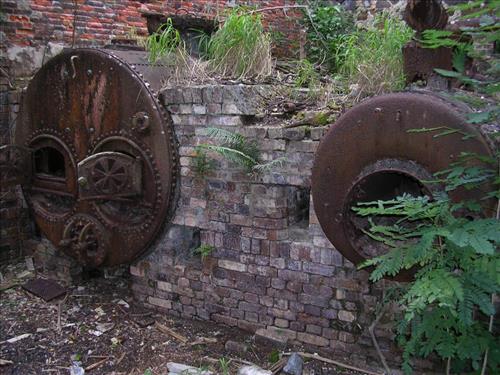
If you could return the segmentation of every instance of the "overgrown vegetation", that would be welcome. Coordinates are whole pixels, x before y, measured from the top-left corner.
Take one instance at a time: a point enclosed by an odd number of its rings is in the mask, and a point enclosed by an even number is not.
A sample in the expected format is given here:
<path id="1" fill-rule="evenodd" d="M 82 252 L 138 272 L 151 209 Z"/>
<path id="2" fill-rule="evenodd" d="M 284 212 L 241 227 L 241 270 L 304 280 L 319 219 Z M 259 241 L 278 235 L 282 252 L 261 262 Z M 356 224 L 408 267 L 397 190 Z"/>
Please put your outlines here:
<path id="1" fill-rule="evenodd" d="M 360 203 L 354 209 L 358 214 L 369 218 L 372 225 L 367 233 L 375 240 L 383 242 L 391 249 L 388 253 L 368 261 L 362 266 L 374 266 L 371 281 L 377 281 L 386 276 L 394 276 L 402 270 L 415 270 L 414 281 L 398 288 L 396 302 L 404 314 L 397 327 L 399 344 L 404 348 L 403 368 L 407 374 L 411 372 L 412 357 L 427 357 L 433 352 L 446 362 L 446 373 L 468 371 L 484 374 L 500 373 L 500 339 L 492 332 L 495 312 L 494 299 L 500 290 L 500 255 L 498 248 L 500 241 L 500 200 L 499 154 L 491 157 L 463 152 L 447 169 L 436 174 L 436 181 L 428 181 L 444 186 L 443 191 L 432 198 L 403 195 L 392 200 Z M 487 95 L 498 95 L 498 55 L 487 56 L 473 49 L 468 38 L 457 39 L 446 32 L 434 31 L 425 32 L 428 47 L 447 46 L 455 48 L 454 71 L 436 70 L 439 74 L 456 79 L 475 93 L 461 93 L 462 99 L 480 109 L 468 116 L 468 123 L 481 124 L 499 119 L 498 103 L 489 99 Z M 464 18 L 481 16 L 480 25 L 463 31 L 473 37 L 476 45 L 498 39 L 499 26 L 491 23 L 492 14 L 498 11 L 499 1 L 488 3 L 476 1 L 468 4 L 462 4 L 452 9 L 469 12 Z M 473 56 L 480 61 L 490 77 L 480 81 L 467 76 L 464 60 Z M 479 197 L 476 201 L 453 202 L 449 195 L 459 189 L 475 190 Z M 444 126 L 433 129 L 414 129 L 413 132 L 435 132 L 439 137 L 454 133 L 452 127 Z M 496 207 L 495 217 L 485 217 L 485 206 L 491 206 L 495 203 Z M 396 221 L 392 226 L 378 220 L 382 218 L 392 217 Z"/>
<path id="2" fill-rule="evenodd" d="M 210 37 L 201 38 L 201 42 L 205 49 L 209 64 L 214 71 L 224 76 L 238 79 L 251 78 L 259 79 L 268 76 L 272 73 L 271 40 L 269 33 L 265 32 L 262 24 L 261 15 L 253 12 L 249 9 L 244 7 L 238 7 L 229 14 L 220 28 Z"/>
<path id="3" fill-rule="evenodd" d="M 279 158 L 269 162 L 262 162 L 259 149 L 255 140 L 249 141 L 240 134 L 217 128 L 206 128 L 206 135 L 218 144 L 202 144 L 198 146 L 202 149 L 207 150 L 220 155 L 229 161 L 234 163 L 244 169 L 247 173 L 256 175 L 273 169 L 280 166 L 284 163 L 284 158 Z"/>
<path id="4" fill-rule="evenodd" d="M 347 36 L 355 30 L 353 13 L 346 11 L 341 5 L 328 6 L 314 5 L 306 10 L 304 18 L 307 31 L 307 38 L 308 42 L 307 49 L 307 53 L 310 60 L 317 64 L 326 66 L 330 72 L 336 72 L 343 63 L 344 54 L 342 52 L 342 46 Z"/>
<path id="5" fill-rule="evenodd" d="M 360 97 L 401 90 L 405 87 L 405 79 L 403 71 L 403 64 L 402 47 L 411 39 L 413 32 L 401 19 L 390 13 L 381 13 L 373 18 L 373 21 L 359 25 L 357 30 L 344 39 L 338 52 L 342 57 L 343 64 L 338 69 L 342 81 L 346 82 L 346 85 L 356 85 L 356 95 Z"/>
<path id="6" fill-rule="evenodd" d="M 403 21 L 396 10 L 390 9 L 366 20 L 355 22 L 353 14 L 339 5 L 331 6 L 323 6 L 317 2 L 305 10 L 305 21 L 307 29 L 307 49 L 308 59 L 314 63 L 314 69 L 321 71 L 327 71 L 337 83 L 337 88 L 349 93 L 357 100 L 367 96 L 404 89 L 405 81 L 403 73 L 403 64 L 402 47 L 411 39 L 413 32 Z"/>
<path id="7" fill-rule="evenodd" d="M 215 247 L 207 244 L 201 244 L 199 247 L 193 250 L 193 253 L 200 256 L 202 260 L 209 256 L 215 251 Z"/>
<path id="8" fill-rule="evenodd" d="M 157 31 L 149 36 L 146 41 L 146 48 L 149 53 L 149 60 L 151 63 L 155 63 L 163 57 L 173 53 L 181 46 L 183 46 L 183 42 L 181 38 L 178 30 L 174 28 L 171 18 L 168 18 L 166 23 L 160 26 Z"/>
<path id="9" fill-rule="evenodd" d="M 480 202 L 453 202 L 447 193 L 459 188 L 479 188 L 493 182 L 497 190 L 488 196 L 498 198 L 498 159 L 481 157 L 481 161 L 490 163 L 490 168 L 470 162 L 478 156 L 463 154 L 460 160 L 438 175 L 439 181 L 446 183 L 446 191 L 432 199 L 426 196 L 417 197 L 406 195 L 387 201 L 360 203 L 354 209 L 359 215 L 371 217 L 372 225 L 368 232 L 373 238 L 384 243 L 392 249 L 386 254 L 366 262 L 364 266 L 376 266 L 370 277 L 375 282 L 386 276 L 393 276 L 404 270 L 418 268 L 414 281 L 400 289 L 401 296 L 398 303 L 404 314 L 397 328 L 399 343 L 404 349 L 404 369 L 406 373 L 411 372 L 411 359 L 415 356 L 428 356 L 431 352 L 452 363 L 457 370 L 470 363 L 473 369 L 479 370 L 485 351 L 491 352 L 489 365 L 493 374 L 500 363 L 500 341 L 490 332 L 487 320 L 480 317 L 493 316 L 495 310 L 492 301 L 492 294 L 500 292 L 500 281 L 498 270 L 500 259 L 497 247 L 500 242 L 500 223 L 497 218 L 477 218 L 472 221 L 459 214 L 465 208 L 474 215 L 479 215 L 482 207 Z M 389 217 L 399 218 L 394 225 L 375 224 L 378 217 Z"/>
<path id="10" fill-rule="evenodd" d="M 197 148 L 195 151 L 195 155 L 193 159 L 192 168 L 196 176 L 201 178 L 205 178 L 207 174 L 211 172 L 215 167 L 215 162 L 207 156 L 207 154 L 205 150 L 201 148 Z"/>

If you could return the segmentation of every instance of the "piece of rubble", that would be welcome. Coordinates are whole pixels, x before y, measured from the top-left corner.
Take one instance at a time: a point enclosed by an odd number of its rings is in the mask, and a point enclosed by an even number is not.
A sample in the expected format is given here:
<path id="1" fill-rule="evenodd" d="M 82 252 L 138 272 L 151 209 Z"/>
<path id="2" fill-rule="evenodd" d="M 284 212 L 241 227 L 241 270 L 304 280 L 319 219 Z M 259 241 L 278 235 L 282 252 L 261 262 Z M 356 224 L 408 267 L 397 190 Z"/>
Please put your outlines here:
<path id="1" fill-rule="evenodd" d="M 114 323 L 97 323 L 96 325 L 96 329 L 102 333 L 108 332 L 109 331 L 113 329 L 115 325 Z"/>
<path id="2" fill-rule="evenodd" d="M 167 368 L 169 372 L 169 374 L 175 375 L 179 374 L 186 375 L 212 375 L 212 372 L 208 371 L 202 371 L 198 368 L 195 367 L 173 362 L 168 362 L 167 364 Z"/>
<path id="3" fill-rule="evenodd" d="M 74 361 L 72 365 L 69 369 L 70 369 L 70 375 L 83 375 L 85 374 L 85 370 L 81 366 L 80 367 L 81 363 L 77 361 Z"/>
<path id="4" fill-rule="evenodd" d="M 287 362 L 287 363 L 283 369 L 283 370 L 286 374 L 295 375 L 302 375 L 303 369 L 303 360 L 301 356 L 297 353 L 294 352 L 290 357 Z"/>
<path id="5" fill-rule="evenodd" d="M 247 344 L 231 340 L 228 340 L 225 344 L 225 349 L 230 352 L 233 352 L 239 354 L 243 354 L 247 352 L 248 350 L 248 346 Z"/>
<path id="6" fill-rule="evenodd" d="M 265 370 L 257 366 L 253 365 L 251 366 L 244 366 L 239 369 L 237 375 L 272 375 L 272 371 Z"/>

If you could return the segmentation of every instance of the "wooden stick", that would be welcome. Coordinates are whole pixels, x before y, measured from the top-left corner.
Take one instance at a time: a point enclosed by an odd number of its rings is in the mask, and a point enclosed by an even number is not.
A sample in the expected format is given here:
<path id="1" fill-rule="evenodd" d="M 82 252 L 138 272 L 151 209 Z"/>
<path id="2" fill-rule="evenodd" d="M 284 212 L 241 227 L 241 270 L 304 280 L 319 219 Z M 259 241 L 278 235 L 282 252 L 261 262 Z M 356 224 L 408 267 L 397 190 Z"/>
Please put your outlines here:
<path id="1" fill-rule="evenodd" d="M 183 344 L 186 344 L 188 341 L 188 339 L 162 324 L 157 322 L 155 322 L 155 327 L 160 331 L 175 338 Z"/>
<path id="2" fill-rule="evenodd" d="M 391 375 L 391 370 L 387 364 L 385 357 L 381 351 L 380 347 L 376 338 L 374 331 L 376 326 L 385 313 L 389 305 L 385 304 L 368 329 L 374 346 L 383 366 L 387 373 L 387 375 Z"/>
<path id="3" fill-rule="evenodd" d="M 369 375 L 385 375 L 382 373 L 374 372 L 369 370 L 363 369 L 353 366 L 345 364 L 341 362 L 329 359 L 321 356 L 303 352 L 298 352 L 299 355 L 305 358 L 318 360 L 327 363 L 331 364 L 348 369 L 360 372 L 362 372 Z M 291 355 L 291 353 L 286 353 L 283 355 Z"/>
<path id="4" fill-rule="evenodd" d="M 100 366 L 106 362 L 110 357 L 109 356 L 95 363 L 90 365 L 85 368 L 85 371 L 91 371 L 91 370 L 96 368 Z"/>

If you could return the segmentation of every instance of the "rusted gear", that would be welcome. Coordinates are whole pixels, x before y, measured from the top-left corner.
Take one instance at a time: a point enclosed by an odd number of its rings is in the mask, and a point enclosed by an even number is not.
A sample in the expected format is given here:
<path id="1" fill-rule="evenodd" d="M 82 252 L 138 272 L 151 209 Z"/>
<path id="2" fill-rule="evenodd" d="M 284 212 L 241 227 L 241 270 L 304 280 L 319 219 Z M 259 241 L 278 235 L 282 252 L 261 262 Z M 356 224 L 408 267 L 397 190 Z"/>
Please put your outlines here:
<path id="1" fill-rule="evenodd" d="M 80 264 L 91 267 L 98 267 L 103 263 L 109 250 L 110 240 L 109 233 L 99 221 L 89 215 L 79 214 L 70 218 L 64 230 L 62 239 L 59 245 L 67 254 L 77 259 Z"/>
<path id="2" fill-rule="evenodd" d="M 120 192 L 126 185 L 128 178 L 125 166 L 118 163 L 111 157 L 99 161 L 95 166 L 91 174 L 91 178 L 95 181 L 93 181 L 98 190 L 105 194 L 115 194 Z"/>
<path id="3" fill-rule="evenodd" d="M 349 260 L 357 265 L 367 259 L 381 254 L 386 250 L 363 233 L 369 224 L 352 213 L 351 207 L 358 202 L 390 199 L 404 193 L 432 196 L 438 187 L 426 183 L 434 173 L 446 169 L 464 151 L 484 155 L 492 155 L 487 142 L 476 128 L 467 124 L 462 115 L 465 108 L 454 106 L 436 95 L 416 92 L 391 94 L 375 97 L 359 104 L 338 119 L 322 140 L 316 154 L 312 178 L 312 192 L 315 211 L 324 232 L 333 245 Z M 425 129 L 455 130 L 446 136 L 435 137 L 436 132 L 410 133 L 410 129 Z M 453 193 L 452 198 L 456 200 L 475 198 L 478 192 L 461 190 Z M 412 275 L 407 272 L 397 276 L 396 280 L 408 280 Z M 489 206 L 485 208 L 486 214 L 491 214 L 495 208 Z M 465 133 L 472 137 L 464 137 Z"/>

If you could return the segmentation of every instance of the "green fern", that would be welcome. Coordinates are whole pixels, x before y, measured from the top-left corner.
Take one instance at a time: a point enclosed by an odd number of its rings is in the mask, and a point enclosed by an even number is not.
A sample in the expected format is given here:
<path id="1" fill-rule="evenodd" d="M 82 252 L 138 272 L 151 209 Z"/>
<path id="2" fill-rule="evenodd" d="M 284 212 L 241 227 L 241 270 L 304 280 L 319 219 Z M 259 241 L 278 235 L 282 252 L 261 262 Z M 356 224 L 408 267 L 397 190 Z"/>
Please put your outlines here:
<path id="1" fill-rule="evenodd" d="M 411 361 L 414 356 L 426 357 L 433 353 L 445 359 L 452 358 L 455 367 L 470 365 L 479 369 L 485 350 L 493 351 L 500 343 L 489 331 L 484 319 L 477 319 L 478 315 L 490 316 L 496 314 L 491 295 L 500 293 L 500 254 L 498 250 L 500 243 L 500 221 L 496 218 L 479 218 L 469 220 L 459 215 L 466 211 L 480 212 L 481 202 L 452 202 L 446 194 L 460 188 L 483 190 L 488 186 L 498 193 L 500 180 L 496 171 L 498 159 L 465 153 L 446 170 L 436 174 L 436 180 L 426 183 L 437 183 L 445 187 L 443 193 L 435 195 L 433 199 L 425 196 L 417 197 L 406 195 L 386 201 L 360 202 L 353 209 L 357 214 L 368 218 L 370 227 L 364 231 L 373 239 L 388 245 L 390 252 L 364 262 L 363 267 L 370 266 L 375 267 L 370 276 L 371 281 L 377 281 L 386 276 L 394 276 L 404 270 L 416 270 L 414 281 L 405 286 L 398 304 L 405 314 L 398 327 L 398 343 L 403 346 L 403 370 L 407 373 L 411 372 Z M 496 360 L 490 360 L 491 374 L 498 370 Z M 393 225 L 379 224 L 380 218 L 386 223 L 388 216 L 393 218 Z M 496 195 L 485 195 L 490 198 Z"/>
<path id="2" fill-rule="evenodd" d="M 217 144 L 201 144 L 197 147 L 217 153 L 229 161 L 234 163 L 242 167 L 249 173 L 258 174 L 267 172 L 284 164 L 285 158 L 279 158 L 266 163 L 261 161 L 259 150 L 256 141 L 249 141 L 240 134 L 231 132 L 220 128 L 208 128 L 204 131 L 206 136 L 214 140 Z"/>

